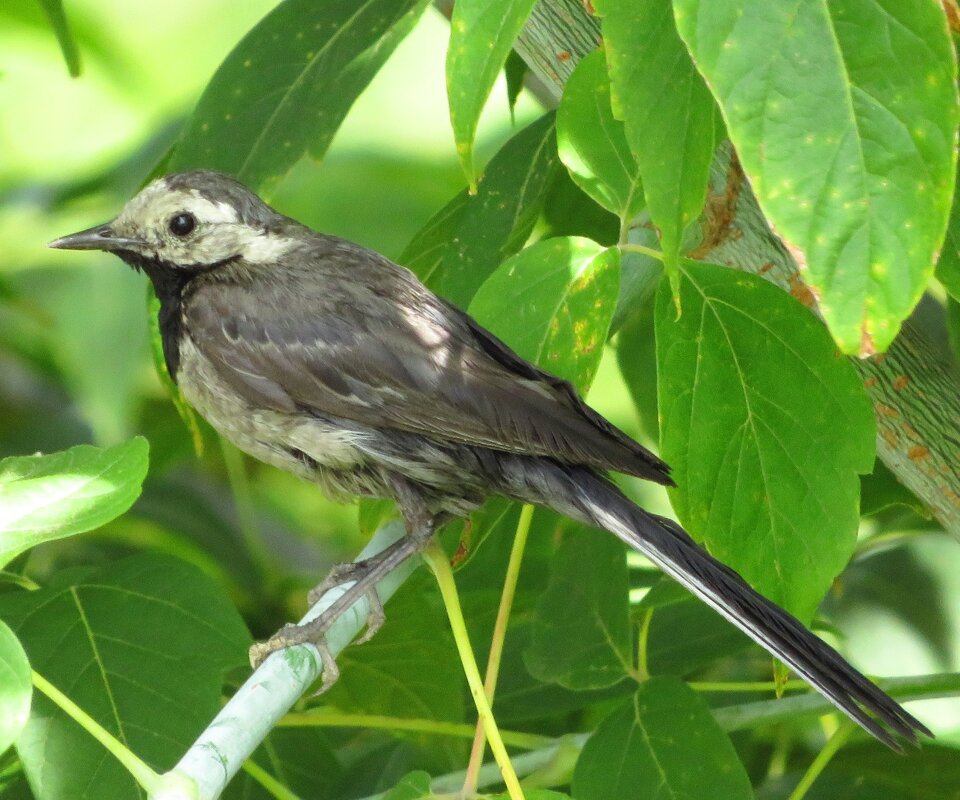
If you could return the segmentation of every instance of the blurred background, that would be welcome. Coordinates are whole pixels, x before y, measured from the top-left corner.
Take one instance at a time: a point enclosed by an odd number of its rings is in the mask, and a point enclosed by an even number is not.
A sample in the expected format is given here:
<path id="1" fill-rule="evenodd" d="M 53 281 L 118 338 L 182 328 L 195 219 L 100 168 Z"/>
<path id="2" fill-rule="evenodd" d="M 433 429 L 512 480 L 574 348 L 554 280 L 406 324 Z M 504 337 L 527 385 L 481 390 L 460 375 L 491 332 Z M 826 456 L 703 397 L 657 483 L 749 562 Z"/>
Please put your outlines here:
<path id="1" fill-rule="evenodd" d="M 100 531 L 38 548 L 31 555 L 30 570 L 39 579 L 68 564 L 90 564 L 142 548 L 158 547 L 198 564 L 224 581 L 258 637 L 270 633 L 279 621 L 302 611 L 304 592 L 331 563 L 352 558 L 366 539 L 357 522 L 357 506 L 328 504 L 314 488 L 280 472 L 243 462 L 207 429 L 202 460 L 155 373 L 147 330 L 147 282 L 110 255 L 48 251 L 47 240 L 109 219 L 138 188 L 176 138 L 178 130 L 221 60 L 274 3 L 261 0 L 169 0 L 163 3 L 131 3 L 126 0 L 71 0 L 65 10 L 81 52 L 82 74 L 73 79 L 37 0 L 3 0 L 0 12 L 0 456 L 60 450 L 83 441 L 106 445 L 143 432 L 151 442 L 151 474 L 135 510 Z M 448 22 L 431 9 L 354 107 L 321 165 L 303 160 L 267 199 L 281 211 L 318 229 L 357 241 L 395 258 L 428 218 L 464 186 L 448 122 L 443 65 L 448 35 Z M 931 614 L 944 597 L 960 593 L 960 546 L 943 536 L 923 536 L 893 552 L 879 549 L 852 569 L 829 602 L 858 664 L 875 673 L 920 673 L 960 668 L 960 609 Z M 503 86 L 497 87 L 480 129 L 480 162 L 543 110 L 524 93 L 512 121 Z M 610 350 L 606 355 L 589 401 L 630 434 L 644 433 Z M 643 498 L 660 512 L 667 508 L 665 496 L 651 489 Z M 940 711 L 959 726 L 957 703 L 947 701 Z M 902 526 L 930 525 L 901 509 Z M 899 523 L 888 513 L 883 524 L 893 531 Z"/>

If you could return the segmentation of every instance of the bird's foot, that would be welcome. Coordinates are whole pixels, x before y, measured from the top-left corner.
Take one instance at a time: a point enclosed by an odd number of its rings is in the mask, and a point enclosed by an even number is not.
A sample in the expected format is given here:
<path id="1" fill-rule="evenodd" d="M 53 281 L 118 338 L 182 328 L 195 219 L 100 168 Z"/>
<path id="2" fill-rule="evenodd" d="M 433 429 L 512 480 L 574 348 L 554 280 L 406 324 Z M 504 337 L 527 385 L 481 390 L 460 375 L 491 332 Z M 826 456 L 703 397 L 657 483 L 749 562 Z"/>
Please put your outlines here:
<path id="1" fill-rule="evenodd" d="M 322 665 L 322 684 L 316 694 L 323 694 L 338 680 L 340 672 L 335 659 L 326 641 L 326 632 L 333 620 L 324 614 L 319 617 L 301 625 L 288 624 L 266 641 L 253 643 L 248 652 L 251 666 L 255 671 L 271 653 L 299 644 L 313 644 L 320 654 Z"/>

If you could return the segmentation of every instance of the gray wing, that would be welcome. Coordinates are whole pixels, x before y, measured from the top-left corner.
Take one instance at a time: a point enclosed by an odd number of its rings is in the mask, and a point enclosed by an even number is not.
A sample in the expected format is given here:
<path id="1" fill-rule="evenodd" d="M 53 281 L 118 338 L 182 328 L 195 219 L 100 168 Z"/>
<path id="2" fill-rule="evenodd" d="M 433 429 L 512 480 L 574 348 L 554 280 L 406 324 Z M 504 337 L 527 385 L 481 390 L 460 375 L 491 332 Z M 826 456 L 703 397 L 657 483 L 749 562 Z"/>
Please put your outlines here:
<path id="1" fill-rule="evenodd" d="M 353 276 L 305 276 L 289 285 L 264 280 L 261 289 L 220 283 L 195 290 L 183 309 L 188 332 L 222 377 L 247 397 L 268 408 L 337 417 L 376 428 L 415 432 L 436 440 L 480 446 L 501 451 L 554 458 L 560 462 L 616 470 L 670 485 L 667 466 L 584 404 L 570 384 L 526 362 L 467 315 L 432 294 L 410 274 L 391 264 L 377 272 L 378 281 L 362 280 L 363 269 Z"/>

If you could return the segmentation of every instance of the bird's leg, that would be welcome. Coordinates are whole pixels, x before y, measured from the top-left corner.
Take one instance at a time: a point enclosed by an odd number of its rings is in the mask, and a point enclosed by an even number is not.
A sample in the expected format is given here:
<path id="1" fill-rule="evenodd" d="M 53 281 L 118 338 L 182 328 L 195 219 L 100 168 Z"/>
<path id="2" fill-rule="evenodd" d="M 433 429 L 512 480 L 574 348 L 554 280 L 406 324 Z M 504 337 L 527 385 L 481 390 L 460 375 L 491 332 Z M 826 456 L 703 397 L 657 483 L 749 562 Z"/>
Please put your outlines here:
<path id="1" fill-rule="evenodd" d="M 384 612 L 376 587 L 378 582 L 405 560 L 423 549 L 442 520 L 439 516 L 431 514 L 416 489 L 404 479 L 388 475 L 388 481 L 406 524 L 407 534 L 371 558 L 334 567 L 324 580 L 310 592 L 309 599 L 312 606 L 331 589 L 349 582 L 353 582 L 335 601 L 316 618 L 302 624 L 285 626 L 266 642 L 253 644 L 249 653 L 251 664 L 255 669 L 271 652 L 297 644 L 312 643 L 318 648 L 324 665 L 322 686 L 319 693 L 326 691 L 337 679 L 339 672 L 326 642 L 326 633 L 336 619 L 363 597 L 368 598 L 369 612 L 366 630 L 356 643 L 368 641 L 384 623 Z"/>

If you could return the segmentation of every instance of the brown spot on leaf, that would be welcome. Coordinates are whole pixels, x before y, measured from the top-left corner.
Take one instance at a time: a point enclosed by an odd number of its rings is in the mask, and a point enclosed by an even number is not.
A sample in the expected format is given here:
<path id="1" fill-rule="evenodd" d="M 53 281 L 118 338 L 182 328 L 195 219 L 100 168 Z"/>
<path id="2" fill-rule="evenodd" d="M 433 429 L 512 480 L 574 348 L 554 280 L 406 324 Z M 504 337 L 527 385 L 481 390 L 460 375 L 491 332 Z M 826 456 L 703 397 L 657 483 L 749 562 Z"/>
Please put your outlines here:
<path id="1" fill-rule="evenodd" d="M 876 353 L 876 347 L 874 342 L 872 333 L 865 328 L 862 329 L 860 346 L 858 354 L 861 358 L 869 357 Z"/>
<path id="2" fill-rule="evenodd" d="M 798 273 L 792 273 L 789 277 L 789 288 L 790 294 L 802 304 L 807 307 L 812 309 L 816 307 L 816 296 L 809 286 L 802 281 Z"/>
<path id="3" fill-rule="evenodd" d="M 556 55 L 557 60 L 562 63 L 568 61 L 572 56 L 569 51 L 561 51 Z"/>
<path id="4" fill-rule="evenodd" d="M 885 429 L 882 433 L 883 438 L 889 447 L 893 448 L 897 448 L 899 444 L 899 437 L 896 431 L 892 429 Z"/>
<path id="5" fill-rule="evenodd" d="M 960 34 L 960 8 L 955 0 L 941 0 L 948 22 L 951 31 L 956 34 Z"/>
<path id="6" fill-rule="evenodd" d="M 742 232 L 735 227 L 736 206 L 744 179 L 743 171 L 738 159 L 733 154 L 728 170 L 725 191 L 721 193 L 709 192 L 703 212 L 702 239 L 700 244 L 687 253 L 689 258 L 702 261 L 706 255 L 726 241 L 742 237 Z"/>
<path id="7" fill-rule="evenodd" d="M 764 275 L 768 272 L 776 265 L 771 261 L 766 261 L 760 268 L 757 273 L 759 275 Z"/>
<path id="8" fill-rule="evenodd" d="M 871 389 L 875 387 L 877 383 L 877 379 L 874 377 L 869 377 L 864 381 L 864 385 L 866 389 Z"/>
<path id="9" fill-rule="evenodd" d="M 895 390 L 899 391 L 906 387 L 909 383 L 909 378 L 905 375 L 900 375 L 895 378 L 892 385 Z"/>
<path id="10" fill-rule="evenodd" d="M 907 455 L 910 460 L 915 461 L 921 460 L 929 457 L 930 453 L 929 449 L 921 445 L 915 445 L 908 450 Z"/>

